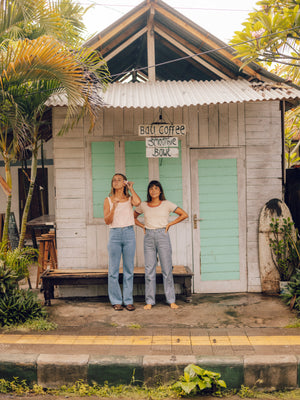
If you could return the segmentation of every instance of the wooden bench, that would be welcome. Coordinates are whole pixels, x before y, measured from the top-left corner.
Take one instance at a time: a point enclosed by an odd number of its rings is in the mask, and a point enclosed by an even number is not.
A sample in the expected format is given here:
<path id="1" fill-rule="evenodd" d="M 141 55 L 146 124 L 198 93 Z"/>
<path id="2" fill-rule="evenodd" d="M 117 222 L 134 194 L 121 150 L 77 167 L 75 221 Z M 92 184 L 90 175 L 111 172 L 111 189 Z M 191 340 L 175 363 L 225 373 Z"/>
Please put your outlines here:
<path id="1" fill-rule="evenodd" d="M 45 305 L 51 305 L 51 301 L 54 297 L 54 285 L 69 285 L 73 286 L 84 285 L 100 285 L 108 283 L 108 270 L 91 269 L 87 270 L 67 269 L 59 269 L 51 270 L 46 270 L 41 276 L 42 282 L 42 286 L 44 293 Z M 185 297 L 186 302 L 191 302 L 191 281 L 193 274 L 189 268 L 184 266 L 174 266 L 173 269 L 174 284 L 180 284 L 182 289 L 182 293 Z M 144 284 L 145 280 L 145 272 L 143 267 L 136 267 L 134 270 L 134 284 Z M 156 282 L 159 284 L 163 283 L 161 268 L 157 266 Z M 123 274 L 121 268 L 120 273 L 120 282 L 122 282 Z"/>

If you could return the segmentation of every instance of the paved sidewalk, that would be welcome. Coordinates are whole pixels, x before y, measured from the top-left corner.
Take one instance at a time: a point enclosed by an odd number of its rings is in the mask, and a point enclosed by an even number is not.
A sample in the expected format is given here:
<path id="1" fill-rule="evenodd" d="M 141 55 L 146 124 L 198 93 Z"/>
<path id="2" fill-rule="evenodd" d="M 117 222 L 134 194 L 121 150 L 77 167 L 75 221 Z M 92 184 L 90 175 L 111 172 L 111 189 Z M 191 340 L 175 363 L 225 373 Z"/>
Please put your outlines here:
<path id="1" fill-rule="evenodd" d="M 59 325 L 55 331 L 41 332 L 7 332 L 0 329 L 0 376 L 10 380 L 14 376 L 48 387 L 55 387 L 82 379 L 90 383 L 95 382 L 102 383 L 106 381 L 112 384 L 129 383 L 133 375 L 137 379 L 150 384 L 167 382 L 181 375 L 185 366 L 194 363 L 211 370 L 220 372 L 229 387 L 250 386 L 283 388 L 300 386 L 300 329 L 286 327 L 296 321 L 296 315 L 285 306 L 279 297 L 250 293 L 237 294 L 193 295 L 193 303 L 186 303 L 179 297 L 179 310 L 171 310 L 158 296 L 158 304 L 150 311 L 143 310 L 143 301 L 136 301 L 136 311 L 130 313 L 126 310 L 119 312 L 113 310 L 106 298 L 96 299 L 54 299 L 49 308 L 50 319 Z"/>

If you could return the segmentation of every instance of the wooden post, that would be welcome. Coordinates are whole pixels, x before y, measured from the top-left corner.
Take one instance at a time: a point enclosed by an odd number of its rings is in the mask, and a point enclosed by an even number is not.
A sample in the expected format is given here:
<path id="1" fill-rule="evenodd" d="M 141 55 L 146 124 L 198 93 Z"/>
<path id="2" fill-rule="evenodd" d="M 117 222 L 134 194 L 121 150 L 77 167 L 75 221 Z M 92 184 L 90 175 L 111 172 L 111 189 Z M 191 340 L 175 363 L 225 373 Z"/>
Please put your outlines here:
<path id="1" fill-rule="evenodd" d="M 147 25 L 148 30 L 147 31 L 147 45 L 148 67 L 148 80 L 154 82 L 156 79 L 155 56 L 155 42 L 154 23 L 154 19 L 155 11 L 152 5 L 149 11 L 150 12 Z"/>

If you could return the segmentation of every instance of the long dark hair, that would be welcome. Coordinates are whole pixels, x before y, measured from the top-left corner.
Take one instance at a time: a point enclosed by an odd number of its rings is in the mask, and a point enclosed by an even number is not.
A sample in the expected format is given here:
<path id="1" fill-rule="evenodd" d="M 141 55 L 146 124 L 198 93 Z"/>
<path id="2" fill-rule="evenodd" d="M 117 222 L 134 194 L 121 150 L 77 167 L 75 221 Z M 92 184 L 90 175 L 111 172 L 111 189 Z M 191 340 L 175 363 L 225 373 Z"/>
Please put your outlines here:
<path id="1" fill-rule="evenodd" d="M 151 202 L 152 199 L 150 195 L 149 190 L 151 187 L 155 186 L 159 187 L 160 191 L 159 199 L 162 201 L 162 200 L 166 200 L 162 186 L 160 182 L 156 180 L 152 180 L 148 185 L 147 192 L 147 202 Z"/>
<path id="2" fill-rule="evenodd" d="M 110 196 L 113 196 L 115 193 L 115 189 L 113 187 L 113 180 L 115 176 L 122 176 L 125 182 L 126 180 L 127 182 L 127 178 L 124 174 L 120 173 L 115 173 L 112 178 L 111 183 L 111 187 Z M 125 185 L 123 189 L 123 192 L 126 197 L 130 197 L 127 185 Z"/>

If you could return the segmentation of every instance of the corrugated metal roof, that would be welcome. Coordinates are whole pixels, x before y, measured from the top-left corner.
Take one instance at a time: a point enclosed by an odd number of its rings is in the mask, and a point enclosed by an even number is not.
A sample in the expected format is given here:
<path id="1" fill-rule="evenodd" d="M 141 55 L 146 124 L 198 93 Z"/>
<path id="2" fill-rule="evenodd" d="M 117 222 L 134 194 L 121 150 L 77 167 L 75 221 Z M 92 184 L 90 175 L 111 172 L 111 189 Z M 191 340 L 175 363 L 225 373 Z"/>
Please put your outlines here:
<path id="1" fill-rule="evenodd" d="M 219 81 L 166 81 L 126 83 L 114 83 L 109 85 L 103 96 L 105 107 L 122 108 L 153 108 L 162 107 L 173 108 L 186 106 L 244 102 L 274 100 L 293 100 L 300 99 L 300 89 L 279 83 L 265 83 L 249 82 L 245 80 L 221 80 Z M 48 106 L 67 106 L 67 97 L 63 95 L 55 95 L 50 98 L 48 102 Z"/>

